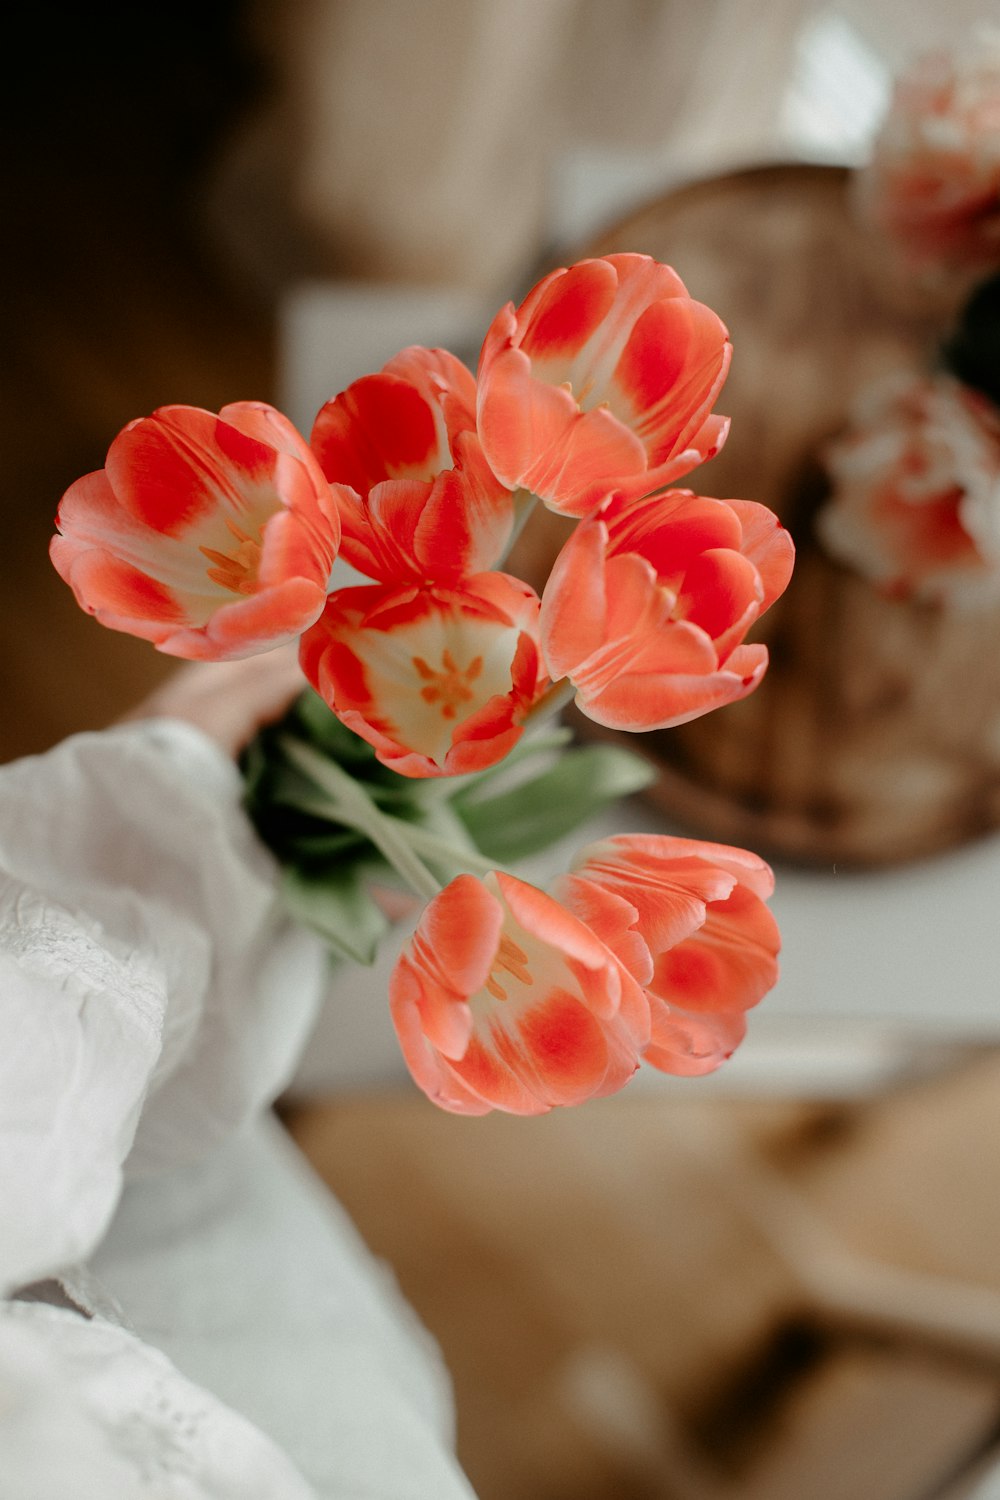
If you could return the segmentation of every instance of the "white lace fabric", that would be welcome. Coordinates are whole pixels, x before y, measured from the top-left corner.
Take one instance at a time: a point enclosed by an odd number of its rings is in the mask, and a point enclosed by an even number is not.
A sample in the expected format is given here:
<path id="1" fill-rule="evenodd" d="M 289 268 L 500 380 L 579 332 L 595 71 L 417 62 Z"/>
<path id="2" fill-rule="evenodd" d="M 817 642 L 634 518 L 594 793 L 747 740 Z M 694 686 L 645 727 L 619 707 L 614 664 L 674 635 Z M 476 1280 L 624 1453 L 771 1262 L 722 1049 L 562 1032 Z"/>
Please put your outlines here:
<path id="1" fill-rule="evenodd" d="M 309 1500 L 314 1493 L 286 1456 L 244 1418 L 180 1375 L 165 1356 L 123 1329 L 42 1304 L 8 1302 L 0 1305 L 0 1453 L 3 1457 L 3 1500 L 139 1500 Z"/>
<path id="2" fill-rule="evenodd" d="M 239 807 L 238 774 L 201 735 L 177 722 L 155 721 L 98 735 L 77 736 L 46 755 L 6 766 L 0 776 L 0 1121 L 5 1146 L 0 1159 L 0 1289 L 11 1287 L 86 1256 L 97 1242 L 117 1201 L 125 1159 L 132 1173 L 161 1170 L 201 1156 L 272 1099 L 290 1073 L 320 999 L 323 960 L 313 940 L 284 920 L 276 899 L 271 860 L 256 843 Z"/>
<path id="3" fill-rule="evenodd" d="M 0 1297 L 0 1467 L 4 1500 L 231 1500 L 294 1500 L 313 1494 L 333 1500 L 468 1500 L 470 1493 L 448 1450 L 450 1403 L 440 1365 L 346 1222 L 263 1114 L 294 1070 L 326 985 L 326 958 L 316 940 L 286 920 L 276 895 L 275 869 L 240 810 L 238 772 L 199 732 L 173 721 L 150 721 L 67 741 L 48 754 L 0 768 Z M 55 1279 L 63 1306 L 16 1299 L 18 1288 Z"/>

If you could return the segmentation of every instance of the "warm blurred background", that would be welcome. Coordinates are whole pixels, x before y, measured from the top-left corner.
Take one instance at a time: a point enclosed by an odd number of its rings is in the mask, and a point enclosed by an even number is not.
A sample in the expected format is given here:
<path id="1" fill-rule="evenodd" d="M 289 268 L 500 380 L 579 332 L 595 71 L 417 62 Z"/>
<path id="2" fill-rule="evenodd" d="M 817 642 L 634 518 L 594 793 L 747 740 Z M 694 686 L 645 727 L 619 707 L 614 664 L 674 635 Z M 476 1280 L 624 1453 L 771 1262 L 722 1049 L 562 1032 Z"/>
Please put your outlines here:
<path id="1" fill-rule="evenodd" d="M 306 428 L 323 399 L 409 342 L 444 343 L 473 360 L 487 314 L 547 265 L 582 251 L 627 214 L 668 227 L 680 185 L 762 162 L 862 162 L 896 67 L 984 11 L 970 0 L 941 9 L 926 0 L 771 0 L 345 0 L 179 3 L 169 8 L 39 4 L 18 15 L 0 105 L 7 190 L 0 245 L 5 302 L 0 411 L 4 497 L 1 760 L 44 749 L 66 734 L 107 724 L 170 669 L 153 650 L 86 620 L 47 563 L 55 504 L 73 478 L 101 465 L 109 440 L 130 419 L 171 401 L 215 408 L 232 399 L 273 399 Z M 457 1385 L 460 1455 L 484 1500 L 986 1500 L 1000 1453 L 1000 1036 L 997 925 L 982 918 L 997 870 L 996 843 L 834 891 L 830 873 L 786 872 L 786 972 L 769 1033 L 733 1078 L 660 1086 L 540 1122 L 439 1116 L 403 1080 L 380 1009 L 382 980 L 341 979 L 287 1121 L 443 1345 Z M 868 912 L 867 944 L 884 931 L 875 998 L 858 985 L 853 920 Z M 906 948 L 911 940 L 929 953 L 911 990 Z M 740 255 L 740 223 L 727 223 L 720 255 Z M 777 257 L 789 231 L 771 225 Z"/>

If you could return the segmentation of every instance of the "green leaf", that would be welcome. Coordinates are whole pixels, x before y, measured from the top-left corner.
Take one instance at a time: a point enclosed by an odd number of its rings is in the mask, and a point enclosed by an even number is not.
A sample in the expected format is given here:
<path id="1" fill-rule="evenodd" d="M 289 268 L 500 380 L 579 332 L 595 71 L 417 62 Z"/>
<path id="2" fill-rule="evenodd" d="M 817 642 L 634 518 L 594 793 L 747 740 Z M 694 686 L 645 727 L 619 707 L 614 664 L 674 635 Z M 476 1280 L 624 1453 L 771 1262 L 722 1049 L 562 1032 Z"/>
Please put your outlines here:
<path id="1" fill-rule="evenodd" d="M 540 851 L 573 831 L 606 805 L 647 787 L 657 774 L 651 764 L 628 750 L 612 746 L 589 746 L 563 753 L 557 763 L 536 777 L 491 797 L 460 797 L 452 805 L 480 850 L 500 863 L 507 864 Z"/>
<path id="2" fill-rule="evenodd" d="M 379 942 L 389 928 L 388 920 L 368 892 L 362 867 L 354 865 L 327 871 L 322 878 L 310 877 L 295 869 L 286 869 L 283 878 L 285 896 L 293 915 L 321 935 L 337 955 L 369 966 L 374 961 Z"/>
<path id="3" fill-rule="evenodd" d="M 414 892 L 429 899 L 440 891 L 440 883 L 421 860 L 405 835 L 405 823 L 384 813 L 374 801 L 370 787 L 350 774 L 346 769 L 310 745 L 287 736 L 280 741 L 281 748 L 294 765 L 313 781 L 333 819 L 355 829 L 367 838 Z"/>
<path id="4" fill-rule="evenodd" d="M 352 830 L 335 829 L 327 832 L 304 831 L 286 840 L 288 862 L 303 867 L 306 872 L 329 863 L 334 858 L 342 860 L 349 855 L 356 859 L 361 858 L 367 860 L 375 855 L 374 847 L 366 840 Z"/>
<path id="5" fill-rule="evenodd" d="M 318 694 L 310 689 L 300 695 L 282 729 L 306 740 L 343 765 L 360 766 L 376 763 L 374 750 L 367 742 L 343 724 Z"/>

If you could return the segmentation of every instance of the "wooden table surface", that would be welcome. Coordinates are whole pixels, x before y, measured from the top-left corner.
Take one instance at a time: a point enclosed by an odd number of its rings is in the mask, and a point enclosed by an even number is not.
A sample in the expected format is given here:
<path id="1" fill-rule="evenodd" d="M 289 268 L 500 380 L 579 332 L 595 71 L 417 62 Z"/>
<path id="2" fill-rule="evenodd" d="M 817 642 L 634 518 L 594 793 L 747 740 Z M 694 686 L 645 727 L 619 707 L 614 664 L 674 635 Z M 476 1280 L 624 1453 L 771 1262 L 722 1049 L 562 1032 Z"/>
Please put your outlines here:
<path id="1" fill-rule="evenodd" d="M 528 1121 L 497 1115 L 471 1120 L 444 1115 L 416 1096 L 392 1094 L 317 1102 L 292 1115 L 292 1135 L 353 1216 L 369 1244 L 391 1263 L 404 1291 L 442 1345 L 457 1388 L 460 1456 L 482 1500 L 961 1500 L 979 1463 L 1000 1463 L 1000 1063 L 995 1055 L 953 1074 L 852 1107 L 726 1101 L 633 1094 Z"/>

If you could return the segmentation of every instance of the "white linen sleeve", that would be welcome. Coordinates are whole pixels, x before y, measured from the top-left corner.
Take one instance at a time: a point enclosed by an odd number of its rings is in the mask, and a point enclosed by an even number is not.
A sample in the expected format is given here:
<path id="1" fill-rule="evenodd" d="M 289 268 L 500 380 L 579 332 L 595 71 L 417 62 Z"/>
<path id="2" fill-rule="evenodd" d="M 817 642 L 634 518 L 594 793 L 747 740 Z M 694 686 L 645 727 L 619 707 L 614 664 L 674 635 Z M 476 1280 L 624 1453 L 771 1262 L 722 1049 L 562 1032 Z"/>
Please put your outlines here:
<path id="1" fill-rule="evenodd" d="M 199 731 L 175 721 L 153 720 L 71 738 L 50 752 L 0 769 L 0 1089 L 0 1291 L 42 1276 L 87 1256 L 99 1241 L 119 1195 L 123 1170 L 139 1175 L 193 1161 L 238 1129 L 278 1093 L 290 1074 L 315 1015 L 326 977 L 326 958 L 318 942 L 286 919 L 277 895 L 274 866 L 240 809 L 240 779 L 235 767 Z"/>
<path id="2" fill-rule="evenodd" d="M 124 1329 L 98 1319 L 89 1321 L 59 1307 L 0 1302 L 0 1440 L 4 1500 L 37 1500 L 41 1497 L 73 1496 L 73 1500 L 100 1500 L 144 1496 L 161 1500 L 316 1500 L 314 1492 L 286 1456 L 244 1417 L 183 1377 L 165 1356 Z"/>

